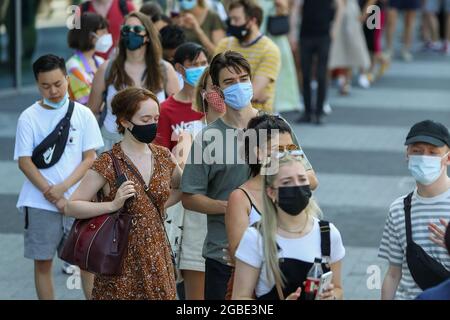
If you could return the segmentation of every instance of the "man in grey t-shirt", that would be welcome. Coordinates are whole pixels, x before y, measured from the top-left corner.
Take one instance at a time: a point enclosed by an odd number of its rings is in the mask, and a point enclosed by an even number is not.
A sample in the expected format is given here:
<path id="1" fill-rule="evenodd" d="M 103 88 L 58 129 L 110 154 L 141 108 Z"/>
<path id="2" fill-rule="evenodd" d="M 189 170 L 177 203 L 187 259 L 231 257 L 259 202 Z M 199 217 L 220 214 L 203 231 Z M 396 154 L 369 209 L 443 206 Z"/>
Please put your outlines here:
<path id="1" fill-rule="evenodd" d="M 228 197 L 232 191 L 248 180 L 250 171 L 242 156 L 237 137 L 246 127 L 249 120 L 258 114 L 258 110 L 252 107 L 251 100 L 253 96 L 250 65 L 241 54 L 230 51 L 216 55 L 210 65 L 210 74 L 214 85 L 219 86 L 223 92 L 227 110 L 224 116 L 206 127 L 197 137 L 192 146 L 190 156 L 184 170 L 181 187 L 183 192 L 182 202 L 186 209 L 207 214 L 207 221 L 208 229 L 203 252 L 205 259 L 205 299 L 214 299 L 223 300 L 225 296 L 227 283 L 231 274 L 231 268 L 223 258 L 223 250 L 228 247 L 224 221 Z M 207 152 L 214 148 L 213 152 Z"/>

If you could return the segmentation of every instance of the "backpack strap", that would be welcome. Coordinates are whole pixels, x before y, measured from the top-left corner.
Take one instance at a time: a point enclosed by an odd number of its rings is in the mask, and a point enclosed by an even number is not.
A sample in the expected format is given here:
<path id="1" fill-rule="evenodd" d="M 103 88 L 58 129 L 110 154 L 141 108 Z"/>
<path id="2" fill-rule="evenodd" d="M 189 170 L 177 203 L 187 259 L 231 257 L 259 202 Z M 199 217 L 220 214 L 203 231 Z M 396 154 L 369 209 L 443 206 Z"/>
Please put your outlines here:
<path id="1" fill-rule="evenodd" d="M 330 257 L 331 253 L 331 243 L 330 228 L 330 224 L 328 221 L 320 220 L 319 223 L 321 238 L 321 252 L 323 257 Z"/>
<path id="2" fill-rule="evenodd" d="M 413 243 L 412 237 L 411 218 L 411 207 L 413 192 L 411 192 L 403 199 L 405 216 L 405 222 L 406 234 L 407 244 L 409 244 Z"/>
<path id="3" fill-rule="evenodd" d="M 128 10 L 127 0 L 119 0 L 119 4 L 120 10 L 121 12 L 124 17 L 129 14 L 129 8 Z"/>

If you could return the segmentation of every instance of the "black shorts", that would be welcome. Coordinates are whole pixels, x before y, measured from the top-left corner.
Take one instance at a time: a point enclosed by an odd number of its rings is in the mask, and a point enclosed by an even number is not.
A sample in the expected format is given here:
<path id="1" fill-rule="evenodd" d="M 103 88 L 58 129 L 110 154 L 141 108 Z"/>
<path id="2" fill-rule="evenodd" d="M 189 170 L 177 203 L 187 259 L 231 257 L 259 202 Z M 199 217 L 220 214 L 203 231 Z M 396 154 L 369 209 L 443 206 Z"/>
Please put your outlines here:
<path id="1" fill-rule="evenodd" d="M 422 5 L 422 1 L 420 0 L 389 0 L 389 6 L 390 8 L 394 8 L 400 10 L 416 10 L 420 9 Z"/>

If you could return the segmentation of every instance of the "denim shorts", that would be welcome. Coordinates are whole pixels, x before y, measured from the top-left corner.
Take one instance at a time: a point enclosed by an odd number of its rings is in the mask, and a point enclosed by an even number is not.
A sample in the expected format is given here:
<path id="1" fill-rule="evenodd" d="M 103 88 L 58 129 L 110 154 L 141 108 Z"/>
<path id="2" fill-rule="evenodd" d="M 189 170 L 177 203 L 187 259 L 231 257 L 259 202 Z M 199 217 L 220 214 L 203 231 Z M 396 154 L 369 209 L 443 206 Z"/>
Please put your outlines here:
<path id="1" fill-rule="evenodd" d="M 441 9 L 443 7 L 446 13 L 450 13 L 450 0 L 426 0 L 425 6 L 425 10 L 426 12 L 435 13 L 439 13 Z"/>
<path id="2" fill-rule="evenodd" d="M 75 219 L 71 217 L 66 217 L 60 213 L 41 209 L 26 207 L 22 216 L 24 220 L 24 256 L 29 259 L 42 261 L 43 260 L 52 260 L 57 252 L 60 253 L 63 245 L 69 233 Z"/>

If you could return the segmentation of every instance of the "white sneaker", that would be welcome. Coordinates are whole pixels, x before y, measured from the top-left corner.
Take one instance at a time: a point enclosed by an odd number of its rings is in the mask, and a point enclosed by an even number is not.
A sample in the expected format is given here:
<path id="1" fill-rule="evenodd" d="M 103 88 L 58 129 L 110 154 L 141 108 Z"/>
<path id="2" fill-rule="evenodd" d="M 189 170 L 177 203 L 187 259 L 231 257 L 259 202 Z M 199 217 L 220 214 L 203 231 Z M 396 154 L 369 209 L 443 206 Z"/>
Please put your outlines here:
<path id="1" fill-rule="evenodd" d="M 369 89 L 371 85 L 369 80 L 366 74 L 360 74 L 359 76 L 358 83 L 361 88 L 365 89 Z"/>
<path id="2" fill-rule="evenodd" d="M 403 60 L 406 62 L 412 62 L 413 60 L 413 55 L 407 50 L 402 50 L 402 51 L 401 55 Z"/>
<path id="3" fill-rule="evenodd" d="M 62 271 L 65 274 L 70 275 L 74 273 L 75 272 L 75 268 L 77 268 L 77 267 L 66 262 L 63 262 Z"/>
<path id="4" fill-rule="evenodd" d="M 331 114 L 332 113 L 332 109 L 330 104 L 329 102 L 325 102 L 324 106 L 323 107 L 323 112 L 327 115 Z"/>

